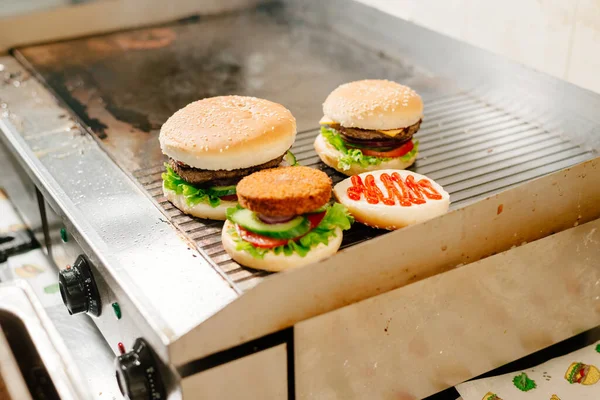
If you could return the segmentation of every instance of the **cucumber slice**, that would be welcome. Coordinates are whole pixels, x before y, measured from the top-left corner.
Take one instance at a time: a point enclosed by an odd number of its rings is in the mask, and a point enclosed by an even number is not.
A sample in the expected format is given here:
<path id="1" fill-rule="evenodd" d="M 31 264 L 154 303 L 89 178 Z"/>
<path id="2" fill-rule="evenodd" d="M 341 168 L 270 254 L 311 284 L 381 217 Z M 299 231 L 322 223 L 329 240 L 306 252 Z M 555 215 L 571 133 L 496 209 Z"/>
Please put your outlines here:
<path id="1" fill-rule="evenodd" d="M 220 197 L 224 196 L 235 195 L 236 193 L 236 185 L 231 185 L 227 186 L 217 186 L 209 187 L 207 191 L 209 195 Z"/>
<path id="2" fill-rule="evenodd" d="M 233 222 L 250 231 L 264 236 L 281 239 L 292 239 L 305 234 L 310 230 L 310 223 L 306 217 L 298 216 L 287 222 L 274 224 L 267 224 L 260 220 L 255 213 L 247 209 L 239 209 L 232 214 L 230 218 Z"/>
<path id="3" fill-rule="evenodd" d="M 291 166 L 297 166 L 298 164 L 295 156 L 292 152 L 288 150 L 286 153 L 285 157 L 285 161 Z"/>

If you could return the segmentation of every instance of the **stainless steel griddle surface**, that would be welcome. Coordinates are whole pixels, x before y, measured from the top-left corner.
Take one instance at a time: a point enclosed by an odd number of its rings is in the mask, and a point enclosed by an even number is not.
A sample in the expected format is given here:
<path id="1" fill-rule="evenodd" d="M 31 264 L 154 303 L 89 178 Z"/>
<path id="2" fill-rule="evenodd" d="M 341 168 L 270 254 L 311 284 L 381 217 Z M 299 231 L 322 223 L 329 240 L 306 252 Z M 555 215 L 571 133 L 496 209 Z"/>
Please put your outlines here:
<path id="1" fill-rule="evenodd" d="M 297 119 L 299 132 L 293 150 L 301 164 L 323 169 L 337 182 L 345 178 L 320 162 L 312 147 L 322 113 L 321 104 L 329 92 L 343 82 L 367 78 L 386 78 L 409 85 L 421 94 L 425 103 L 425 114 L 421 130 L 416 136 L 420 143 L 420 154 L 413 171 L 427 175 L 444 186 L 451 195 L 452 207 L 456 208 L 501 190 L 591 158 L 593 152 L 566 139 L 560 132 L 489 102 L 475 92 L 462 90 L 452 81 L 405 60 L 387 57 L 384 53 L 360 45 L 353 39 L 334 32 L 321 25 L 311 25 L 292 17 L 280 6 L 275 5 L 237 14 L 182 21 L 165 26 L 118 33 L 20 49 L 16 52 L 78 116 L 118 165 L 136 179 L 169 218 L 229 280 L 242 291 L 253 286 L 266 274 L 241 267 L 230 259 L 221 246 L 220 235 L 222 223 L 191 218 L 178 211 L 162 195 L 161 180 L 164 158 L 160 151 L 157 139 L 160 127 L 169 116 L 188 103 L 205 97 L 229 94 L 253 95 L 281 103 L 290 109 Z M 372 238 L 384 232 L 357 225 L 344 237 L 344 247 Z"/>

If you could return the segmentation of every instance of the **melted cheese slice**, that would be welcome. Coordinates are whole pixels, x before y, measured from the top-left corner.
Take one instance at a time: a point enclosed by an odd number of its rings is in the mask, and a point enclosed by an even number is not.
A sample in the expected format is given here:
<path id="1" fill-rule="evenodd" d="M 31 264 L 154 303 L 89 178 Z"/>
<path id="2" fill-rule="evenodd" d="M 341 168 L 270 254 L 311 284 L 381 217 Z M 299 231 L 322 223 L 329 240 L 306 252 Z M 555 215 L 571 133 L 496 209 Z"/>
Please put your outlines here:
<path id="1" fill-rule="evenodd" d="M 379 132 L 383 134 L 391 137 L 395 137 L 396 136 L 404 130 L 402 129 L 395 129 L 391 130 L 377 130 L 377 132 Z"/>
<path id="2" fill-rule="evenodd" d="M 390 130 L 377 130 L 377 132 L 379 132 L 383 134 L 391 137 L 395 137 L 396 136 L 404 130 L 402 129 L 394 129 Z M 326 116 L 323 116 L 319 122 L 320 125 L 339 125 L 339 123 L 330 118 Z"/>

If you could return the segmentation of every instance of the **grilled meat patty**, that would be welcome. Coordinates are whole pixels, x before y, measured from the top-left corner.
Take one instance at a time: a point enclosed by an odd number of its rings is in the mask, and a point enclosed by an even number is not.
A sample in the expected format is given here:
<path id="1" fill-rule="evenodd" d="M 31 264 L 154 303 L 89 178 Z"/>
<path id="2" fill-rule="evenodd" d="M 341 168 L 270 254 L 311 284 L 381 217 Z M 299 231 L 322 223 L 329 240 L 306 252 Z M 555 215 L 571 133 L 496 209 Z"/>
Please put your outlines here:
<path id="1" fill-rule="evenodd" d="M 352 139 L 363 140 L 388 140 L 391 142 L 401 143 L 410 140 L 412 137 L 420 128 L 421 120 L 416 123 L 403 129 L 398 135 L 391 137 L 375 130 L 369 130 L 354 128 L 348 128 L 341 126 L 335 126 L 334 129 L 340 131 L 343 135 Z"/>
<path id="2" fill-rule="evenodd" d="M 277 158 L 262 164 L 247 168 L 231 170 L 207 170 L 195 168 L 169 158 L 169 163 L 174 172 L 178 174 L 182 179 L 191 184 L 199 185 L 213 181 L 218 181 L 219 186 L 227 182 L 227 184 L 234 184 L 242 178 L 254 172 L 264 169 L 277 167 L 282 162 L 284 155 Z"/>

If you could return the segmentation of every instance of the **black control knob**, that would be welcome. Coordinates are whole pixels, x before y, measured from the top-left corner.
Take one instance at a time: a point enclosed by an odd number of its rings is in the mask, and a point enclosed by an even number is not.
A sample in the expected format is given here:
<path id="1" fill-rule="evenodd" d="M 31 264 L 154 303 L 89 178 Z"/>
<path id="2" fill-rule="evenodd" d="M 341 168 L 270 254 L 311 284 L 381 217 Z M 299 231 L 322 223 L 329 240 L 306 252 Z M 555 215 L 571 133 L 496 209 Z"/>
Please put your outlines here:
<path id="1" fill-rule="evenodd" d="M 166 392 L 159 369 L 159 365 L 156 356 L 150 347 L 142 338 L 137 338 L 133 346 L 133 350 L 116 358 L 116 376 L 121 393 L 128 399 L 133 400 L 157 400 L 166 399 Z"/>
<path id="2" fill-rule="evenodd" d="M 71 315 L 85 312 L 95 316 L 99 316 L 101 312 L 101 302 L 98 290 L 87 259 L 84 255 L 79 255 L 72 267 L 59 271 L 59 287 L 62 299 L 68 311 Z"/>

